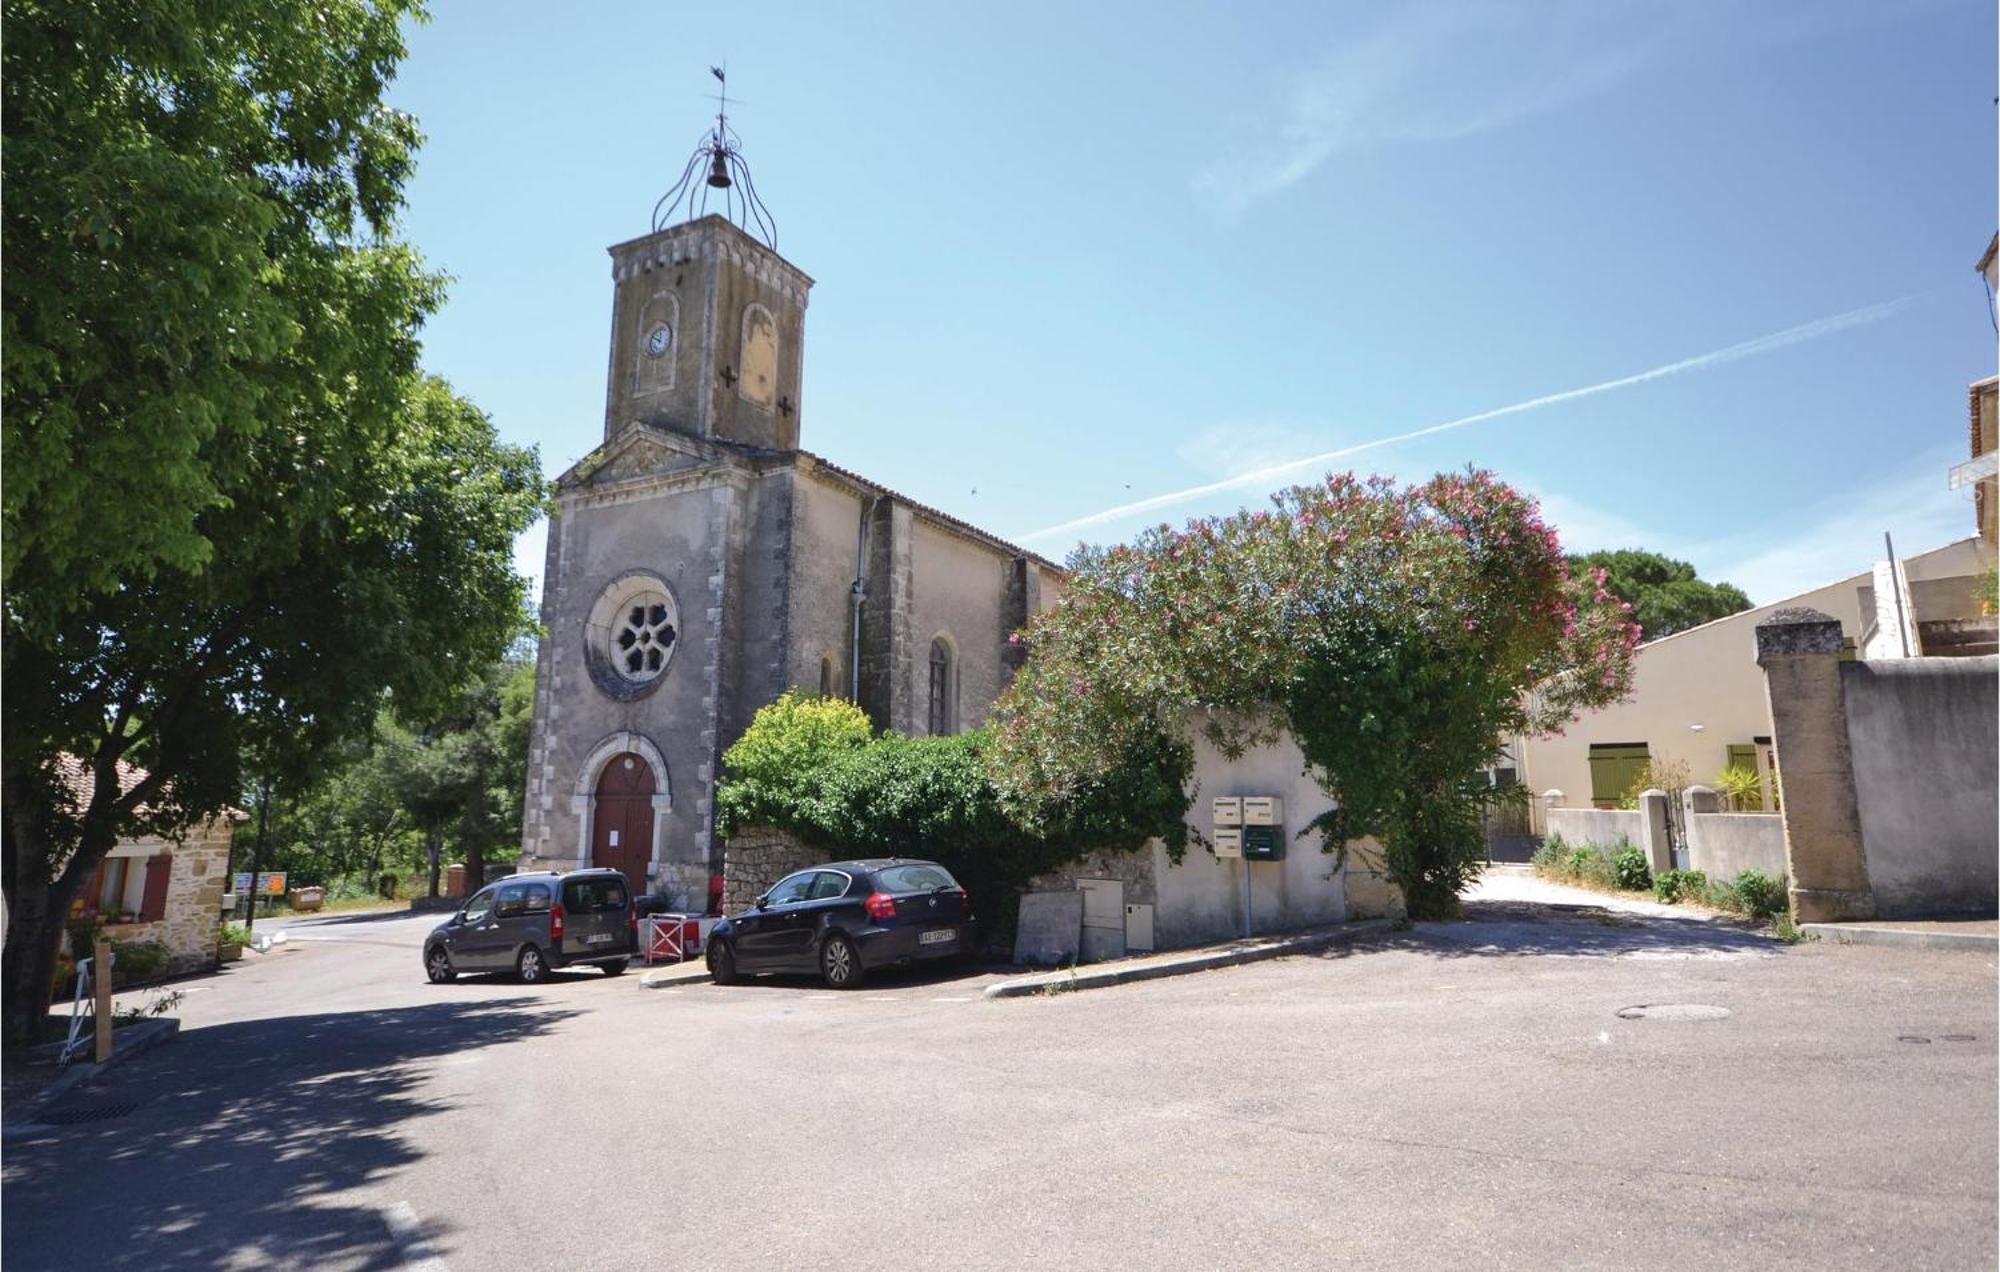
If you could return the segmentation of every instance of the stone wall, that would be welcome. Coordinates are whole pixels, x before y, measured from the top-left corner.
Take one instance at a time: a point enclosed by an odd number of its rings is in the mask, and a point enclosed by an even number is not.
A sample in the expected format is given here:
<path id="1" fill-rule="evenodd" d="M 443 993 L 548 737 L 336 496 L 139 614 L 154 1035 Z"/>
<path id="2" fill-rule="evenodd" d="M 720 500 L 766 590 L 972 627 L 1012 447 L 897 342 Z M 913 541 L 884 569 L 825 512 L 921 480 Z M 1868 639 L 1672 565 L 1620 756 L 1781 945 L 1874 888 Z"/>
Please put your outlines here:
<path id="1" fill-rule="evenodd" d="M 1758 662 L 1765 671 L 1783 796 L 1782 807 L 1792 915 L 1803 923 L 1993 913 L 2000 898 L 1995 860 L 2000 857 L 2000 802 L 1993 776 L 2000 759 L 2000 660 L 1992 656 L 1841 662 L 1839 623 L 1811 609 L 1782 609 L 1756 626 Z"/>
<path id="2" fill-rule="evenodd" d="M 1880 918 L 1968 913 L 1993 914 L 1996 904 L 1996 861 L 2000 861 L 2000 807 L 1994 775 L 2000 751 L 2000 661 L 1991 657 L 1928 658 L 1840 664 L 1840 671 L 1854 771 L 1853 778 L 1868 876 Z"/>
<path id="3" fill-rule="evenodd" d="M 143 870 L 145 857 L 161 852 L 170 853 L 172 859 L 163 917 L 155 922 L 113 925 L 106 927 L 107 936 L 121 943 L 155 942 L 168 949 L 167 974 L 180 974 L 210 968 L 217 963 L 223 894 L 228 882 L 228 866 L 234 823 L 225 816 L 191 830 L 180 844 L 152 837 L 135 841 L 145 854 L 134 859 L 135 868 Z"/>
<path id="4" fill-rule="evenodd" d="M 735 915 L 749 909 L 778 880 L 798 869 L 830 859 L 825 852 L 806 845 L 788 832 L 770 827 L 749 827 L 740 831 L 726 843 L 724 851 L 724 890 L 722 910 L 725 915 Z"/>
<path id="5" fill-rule="evenodd" d="M 1123 883 L 1123 899 L 1126 904 L 1157 905 L 1157 887 L 1154 855 L 1150 841 L 1146 847 L 1130 852 L 1096 852 L 1075 863 L 1036 877 L 1025 887 L 1024 892 L 1049 892 L 1074 890 L 1081 879 L 1111 879 Z"/>
<path id="6" fill-rule="evenodd" d="M 1615 848 L 1621 838 L 1636 847 L 1645 847 L 1645 817 L 1637 810 L 1610 810 L 1551 807 L 1546 814 L 1547 835 L 1560 837 L 1570 845 L 1590 845 L 1609 851 Z"/>
<path id="7" fill-rule="evenodd" d="M 1685 816 L 1690 867 L 1702 871 L 1712 880 L 1727 881 L 1746 869 L 1755 869 L 1777 880 L 1786 875 L 1783 819 L 1775 813 L 1740 813 L 1698 812 Z"/>

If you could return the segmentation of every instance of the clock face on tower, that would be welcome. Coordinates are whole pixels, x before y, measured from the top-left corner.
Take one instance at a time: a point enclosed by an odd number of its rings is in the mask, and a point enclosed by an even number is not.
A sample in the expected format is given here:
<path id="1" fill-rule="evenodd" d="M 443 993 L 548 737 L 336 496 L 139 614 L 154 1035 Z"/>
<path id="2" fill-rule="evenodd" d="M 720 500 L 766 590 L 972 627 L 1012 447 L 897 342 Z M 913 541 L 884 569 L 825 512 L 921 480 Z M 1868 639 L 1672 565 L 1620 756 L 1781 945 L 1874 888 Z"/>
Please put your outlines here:
<path id="1" fill-rule="evenodd" d="M 655 325 L 647 335 L 645 346 L 646 354 L 653 358 L 662 357 L 672 345 L 672 329 L 667 323 L 660 323 Z"/>

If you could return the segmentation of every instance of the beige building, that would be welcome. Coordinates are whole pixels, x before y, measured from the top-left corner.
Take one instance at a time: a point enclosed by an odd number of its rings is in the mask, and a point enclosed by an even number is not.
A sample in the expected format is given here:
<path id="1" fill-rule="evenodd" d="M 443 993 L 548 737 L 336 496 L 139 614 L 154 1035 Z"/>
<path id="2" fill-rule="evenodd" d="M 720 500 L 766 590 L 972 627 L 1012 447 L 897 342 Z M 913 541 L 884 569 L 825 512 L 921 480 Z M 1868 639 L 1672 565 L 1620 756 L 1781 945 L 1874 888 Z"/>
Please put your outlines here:
<path id="1" fill-rule="evenodd" d="M 722 756 L 756 711 L 789 687 L 855 699 L 883 729 L 940 735 L 978 726 L 1017 665 L 1009 636 L 1055 599 L 1062 572 L 1050 562 L 801 449 L 803 329 L 811 278 L 731 221 L 709 214 L 612 247 L 612 328 L 603 444 L 558 479 L 549 537 L 522 858 L 523 868 L 615 867 L 639 890 L 703 910 L 722 871 L 711 800 Z"/>
<path id="2" fill-rule="evenodd" d="M 1735 614 L 1638 647 L 1633 692 L 1628 701 L 1582 716 L 1560 736 L 1521 740 L 1522 779 L 1535 794 L 1535 830 L 1545 831 L 1545 807 L 1613 808 L 1647 762 L 1685 762 L 1692 782 L 1711 785 L 1726 766 L 1741 765 L 1759 771 L 1762 807 L 1772 808 L 1772 727 L 1763 674 L 1755 660 L 1755 625 L 1779 608 L 1805 606 L 1838 618 L 1850 655 L 1899 638 L 1895 599 L 1877 591 L 1889 571 L 1879 568 L 1785 600 Z M 1902 560 L 1910 628 L 1919 647 L 1911 653 L 1967 655 L 1993 652 L 1991 622 L 1981 623 L 1973 587 L 1980 571 L 1994 568 L 1994 550 L 1976 537 Z"/>

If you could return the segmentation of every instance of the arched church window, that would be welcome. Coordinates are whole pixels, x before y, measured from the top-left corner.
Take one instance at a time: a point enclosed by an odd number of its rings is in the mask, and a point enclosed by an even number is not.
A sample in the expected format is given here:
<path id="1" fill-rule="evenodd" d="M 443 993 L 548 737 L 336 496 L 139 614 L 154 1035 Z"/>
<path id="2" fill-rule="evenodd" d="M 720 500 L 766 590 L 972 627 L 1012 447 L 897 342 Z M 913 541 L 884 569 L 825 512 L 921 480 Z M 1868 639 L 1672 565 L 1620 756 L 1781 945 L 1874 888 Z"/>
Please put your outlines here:
<path id="1" fill-rule="evenodd" d="M 933 639 L 929 657 L 929 733 L 935 737 L 956 732 L 956 713 L 953 701 L 953 652 L 943 636 Z"/>

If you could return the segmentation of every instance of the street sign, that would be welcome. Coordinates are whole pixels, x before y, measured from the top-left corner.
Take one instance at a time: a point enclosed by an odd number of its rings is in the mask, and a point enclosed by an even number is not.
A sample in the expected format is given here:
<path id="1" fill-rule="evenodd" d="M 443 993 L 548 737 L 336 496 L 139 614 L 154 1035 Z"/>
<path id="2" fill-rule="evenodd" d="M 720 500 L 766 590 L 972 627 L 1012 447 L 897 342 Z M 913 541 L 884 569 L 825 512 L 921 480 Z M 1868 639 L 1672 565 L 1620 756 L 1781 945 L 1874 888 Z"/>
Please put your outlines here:
<path id="1" fill-rule="evenodd" d="M 268 897 L 282 897 L 286 891 L 287 874 L 283 871 L 259 873 L 257 877 L 261 894 Z M 234 877 L 232 891 L 238 895 L 247 894 L 251 886 L 252 874 L 248 872 L 239 872 Z"/>

